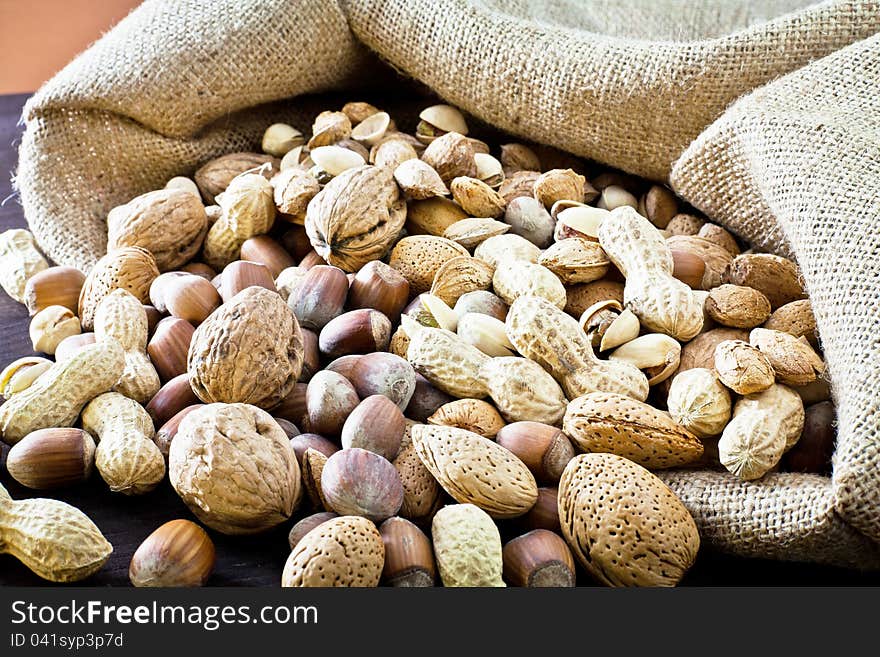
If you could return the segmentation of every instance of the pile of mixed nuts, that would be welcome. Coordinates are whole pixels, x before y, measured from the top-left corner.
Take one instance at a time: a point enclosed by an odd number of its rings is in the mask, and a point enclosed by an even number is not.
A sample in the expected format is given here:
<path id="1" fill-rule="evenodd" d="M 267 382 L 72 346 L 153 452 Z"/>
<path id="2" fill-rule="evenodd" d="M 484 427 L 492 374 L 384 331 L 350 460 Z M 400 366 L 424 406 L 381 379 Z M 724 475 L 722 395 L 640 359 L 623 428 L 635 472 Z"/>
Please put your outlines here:
<path id="1" fill-rule="evenodd" d="M 283 586 L 433 586 L 439 580 L 445 586 L 573 586 L 578 562 L 595 581 L 611 585 L 675 585 L 693 563 L 699 547 L 698 528 L 685 506 L 651 470 L 690 467 L 726 469 L 732 478 L 757 479 L 778 468 L 823 473 L 830 467 L 834 415 L 813 317 L 796 264 L 779 256 L 745 251 L 731 233 L 687 210 L 667 188 L 612 171 L 588 170 L 584 162 L 550 149 L 509 142 L 496 157 L 485 142 L 469 137 L 465 116 L 446 104 L 424 109 L 414 135 L 400 132 L 388 114 L 365 102 L 318 114 L 309 139 L 286 123 L 267 128 L 260 153 L 231 153 L 207 162 L 190 178 L 178 177 L 108 213 L 108 252 L 87 274 L 69 266 L 49 266 L 26 230 L 0 234 L 0 284 L 30 309 L 33 347 L 49 357 L 22 357 L 0 374 L 0 438 L 11 446 L 6 463 L 11 478 L 37 490 L 81 483 L 95 468 L 113 493 L 144 494 L 168 480 L 199 522 L 218 533 L 251 535 L 294 519 Z M 83 512 L 51 498 L 13 501 L 0 486 L 0 546 L 48 581 L 78 581 L 102 568 L 113 548 Z M 158 528 L 133 555 L 129 576 L 135 586 L 202 585 L 214 566 L 214 545 L 199 524 L 180 518 Z"/>

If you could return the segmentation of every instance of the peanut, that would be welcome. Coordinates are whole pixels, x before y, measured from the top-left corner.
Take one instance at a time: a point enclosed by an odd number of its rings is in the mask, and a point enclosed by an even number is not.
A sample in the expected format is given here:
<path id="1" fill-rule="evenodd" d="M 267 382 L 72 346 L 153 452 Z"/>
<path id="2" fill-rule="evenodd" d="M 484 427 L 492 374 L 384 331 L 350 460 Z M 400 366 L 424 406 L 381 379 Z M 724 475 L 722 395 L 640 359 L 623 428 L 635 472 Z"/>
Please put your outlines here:
<path id="1" fill-rule="evenodd" d="M 107 392 L 93 399 L 83 411 L 83 428 L 99 439 L 95 455 L 96 468 L 112 491 L 131 495 L 149 492 L 161 482 L 165 474 L 165 463 L 163 455 L 153 440 L 154 426 L 149 414 L 138 403 L 119 393 Z"/>
<path id="2" fill-rule="evenodd" d="M 30 432 L 44 428 L 72 426 L 84 405 L 100 394 L 109 390 L 119 379 L 124 369 L 124 352 L 120 344 L 113 339 L 101 343 L 83 347 L 64 362 L 55 364 L 28 387 L 0 406 L 0 438 L 9 444 L 14 444 Z"/>
<path id="3" fill-rule="evenodd" d="M 765 391 L 746 396 L 735 404 L 733 418 L 724 430 L 718 444 L 720 461 L 728 470 L 745 480 L 758 479 L 777 464 L 786 450 L 794 446 L 801 434 L 804 424 L 804 409 L 800 396 L 785 385 L 775 384 Z"/>
<path id="4" fill-rule="evenodd" d="M 599 242 L 611 261 L 619 268 L 626 278 L 624 293 L 624 304 L 637 315 L 643 325 L 650 330 L 663 333 L 684 341 L 693 339 L 703 327 L 703 311 L 702 304 L 686 284 L 673 277 L 673 259 L 669 248 L 659 230 L 630 207 L 625 206 L 612 211 L 610 217 L 604 221 L 599 229 Z"/>
<path id="5" fill-rule="evenodd" d="M 121 376 L 114 386 L 114 390 L 142 404 L 148 402 L 158 391 L 161 385 L 159 376 L 146 351 L 148 335 L 148 325 L 146 312 L 140 301 L 124 289 L 116 289 L 101 300 L 95 313 L 94 322 L 94 330 L 97 344 L 109 339 L 117 341 L 124 350 L 124 368 Z"/>
<path id="6" fill-rule="evenodd" d="M 0 484 L 0 553 L 11 554 L 41 578 L 54 582 L 69 582 L 83 580 L 96 572 L 106 563 L 113 549 L 96 525 L 79 509 L 60 501 L 44 498 L 13 501 L 4 487 Z"/>

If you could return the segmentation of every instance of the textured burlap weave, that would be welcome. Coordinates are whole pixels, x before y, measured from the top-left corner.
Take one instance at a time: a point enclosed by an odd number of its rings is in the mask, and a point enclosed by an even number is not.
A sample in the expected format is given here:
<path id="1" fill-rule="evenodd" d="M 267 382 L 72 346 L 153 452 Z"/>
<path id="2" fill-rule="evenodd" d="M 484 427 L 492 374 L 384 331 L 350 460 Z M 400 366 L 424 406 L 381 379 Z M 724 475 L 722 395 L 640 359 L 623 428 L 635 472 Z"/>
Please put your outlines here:
<path id="1" fill-rule="evenodd" d="M 880 41 L 880 5 L 876 2 L 827 2 L 813 5 L 799 0 L 546 0 L 343 0 L 339 2 L 312 0 L 148 1 L 61 72 L 28 103 L 18 182 L 27 218 L 42 247 L 55 261 L 88 268 L 103 251 L 106 237 L 107 210 L 225 151 L 256 148 L 265 125 L 282 119 L 307 131 L 310 118 L 327 104 L 302 95 L 341 89 L 356 100 L 362 87 L 394 91 L 403 85 L 367 51 L 493 126 L 650 178 L 669 181 L 687 201 L 763 249 L 794 255 L 802 267 L 819 325 L 839 413 L 839 439 L 832 478 L 777 473 L 748 484 L 719 472 L 673 472 L 662 474 L 696 517 L 705 543 L 742 555 L 880 568 L 880 338 Z"/>

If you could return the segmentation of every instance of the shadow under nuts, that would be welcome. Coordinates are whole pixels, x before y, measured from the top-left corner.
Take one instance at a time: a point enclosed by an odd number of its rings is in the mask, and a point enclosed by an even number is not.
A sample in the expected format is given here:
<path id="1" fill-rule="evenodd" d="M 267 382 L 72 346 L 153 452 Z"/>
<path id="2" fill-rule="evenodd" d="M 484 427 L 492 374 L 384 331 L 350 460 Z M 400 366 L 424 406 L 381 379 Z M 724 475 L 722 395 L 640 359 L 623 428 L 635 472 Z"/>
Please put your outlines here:
<path id="1" fill-rule="evenodd" d="M 303 344 L 301 332 L 296 318 L 278 294 L 258 287 L 251 287 L 244 290 L 222 306 L 200 325 L 193 336 L 188 357 L 188 367 L 194 392 L 204 402 L 248 403 L 263 408 L 271 408 L 279 403 L 292 389 L 300 375 L 303 362 Z"/>

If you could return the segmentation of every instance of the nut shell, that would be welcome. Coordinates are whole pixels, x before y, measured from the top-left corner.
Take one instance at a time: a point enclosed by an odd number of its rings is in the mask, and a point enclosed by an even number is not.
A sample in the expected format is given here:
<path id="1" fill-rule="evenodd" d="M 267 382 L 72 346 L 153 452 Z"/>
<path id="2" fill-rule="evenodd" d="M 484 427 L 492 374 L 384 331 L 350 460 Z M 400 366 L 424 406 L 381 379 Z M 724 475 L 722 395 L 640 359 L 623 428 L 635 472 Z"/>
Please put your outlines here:
<path id="1" fill-rule="evenodd" d="M 406 237 L 399 241 L 391 252 L 388 264 L 402 274 L 409 282 L 411 294 L 419 294 L 430 290 L 437 272 L 444 263 L 458 256 L 468 256 L 469 254 L 465 248 L 454 242 L 445 238 L 431 235 L 417 235 Z"/>
<path id="2" fill-rule="evenodd" d="M 771 254 L 741 254 L 731 261 L 724 275 L 725 282 L 753 288 L 763 293 L 769 301 L 773 310 L 793 301 L 806 298 L 806 294 L 800 272 L 794 262 L 785 258 Z"/>
<path id="3" fill-rule="evenodd" d="M 209 527 L 226 534 L 251 534 L 266 530 L 286 520 L 292 513 L 301 498 L 301 478 L 296 456 L 285 433 L 268 413 L 248 404 L 209 404 L 188 414 L 182 422 L 169 450 L 169 478 L 174 489 L 195 515 Z"/>
<path id="4" fill-rule="evenodd" d="M 365 518 L 353 516 L 344 516 L 327 520 L 308 532 L 293 549 L 284 566 L 281 583 L 283 587 L 375 587 L 379 584 L 385 558 L 385 551 L 381 535 L 373 523 Z"/>
<path id="5" fill-rule="evenodd" d="M 195 523 L 184 519 L 168 521 L 150 534 L 134 553 L 129 568 L 129 579 L 135 587 L 195 587 L 204 585 L 212 572 L 216 558 L 214 545 L 207 533 Z"/>
<path id="6" fill-rule="evenodd" d="M 504 419 L 492 405 L 482 400 L 472 399 L 461 399 L 447 403 L 440 407 L 427 419 L 427 424 L 457 427 L 477 434 L 485 438 L 494 439 L 496 435 L 505 425 Z"/>
<path id="7" fill-rule="evenodd" d="M 224 191 L 235 177 L 247 171 L 257 169 L 266 164 L 271 165 L 263 169 L 259 169 L 263 176 L 270 179 L 279 172 L 280 162 L 277 158 L 264 154 L 245 152 L 234 152 L 212 159 L 197 169 L 194 175 L 194 179 L 203 197 L 208 204 L 213 204 L 217 195 Z"/>
<path id="8" fill-rule="evenodd" d="M 504 579 L 512 586 L 527 587 L 573 587 L 575 583 L 575 566 L 573 557 L 566 543 L 559 535 L 545 529 L 537 529 L 509 541 L 502 550 Z"/>
<path id="9" fill-rule="evenodd" d="M 445 587 L 505 587 L 502 577 L 503 566 L 501 541 L 498 529 L 490 516 L 473 504 L 457 504 L 443 507 L 434 516 L 431 530 L 436 559 L 441 579 Z"/>
<path id="10" fill-rule="evenodd" d="M 744 329 L 753 328 L 760 325 L 766 321 L 770 315 L 770 303 L 765 295 L 752 288 L 728 284 L 724 284 L 710 290 L 705 306 L 706 310 L 711 318 L 721 325 Z"/>
<path id="11" fill-rule="evenodd" d="M 525 514 L 537 501 L 537 485 L 533 476 L 524 463 L 506 449 L 474 433 L 454 427 L 417 425 L 412 428 L 412 439 L 419 457 L 424 465 L 451 496 L 462 504 L 469 503 L 478 506 L 495 519 L 512 518 Z"/>
<path id="12" fill-rule="evenodd" d="M 26 436 L 9 450 L 6 461 L 6 466 L 10 476 L 25 487 L 39 490 L 59 488 L 80 483 L 88 479 L 91 474 L 94 464 L 95 442 L 89 433 L 80 429 L 68 428 L 50 428 L 34 431 Z"/>
<path id="13" fill-rule="evenodd" d="M 397 514 L 403 502 L 404 493 L 397 470 L 386 458 L 367 450 L 356 447 L 340 450 L 328 458 L 321 473 L 321 487 L 327 506 L 341 515 L 357 515 L 378 522 Z"/>
<path id="14" fill-rule="evenodd" d="M 110 252 L 100 259 L 91 270 L 83 284 L 79 299 L 79 315 L 84 331 L 92 331 L 94 315 L 101 300 L 115 289 L 125 289 L 138 299 L 143 304 L 149 303 L 149 292 L 151 283 L 160 274 L 155 259 L 148 250 L 138 247 L 124 247 Z"/>
<path id="15" fill-rule="evenodd" d="M 362 166 L 347 170 L 335 177 L 310 201 L 306 212 L 305 227 L 315 251 L 330 264 L 349 272 L 355 272 L 368 262 L 382 258 L 398 235 L 406 219 L 406 203 L 398 198 L 398 191 L 390 171 L 380 167 Z"/>
<path id="16" fill-rule="evenodd" d="M 563 536 L 581 565 L 599 582 L 611 586 L 675 586 L 696 559 L 700 541 L 696 524 L 683 504 L 663 482 L 644 468 L 624 458 L 611 454 L 583 454 L 572 460 L 563 474 L 559 488 L 559 510 Z"/>
<path id="17" fill-rule="evenodd" d="M 248 287 L 211 314 L 199 327 L 193 336 L 188 355 L 188 367 L 194 392 L 204 402 L 248 403 L 264 408 L 272 408 L 288 395 L 300 375 L 303 362 L 303 338 L 296 318 L 278 294 L 258 287 Z"/>

